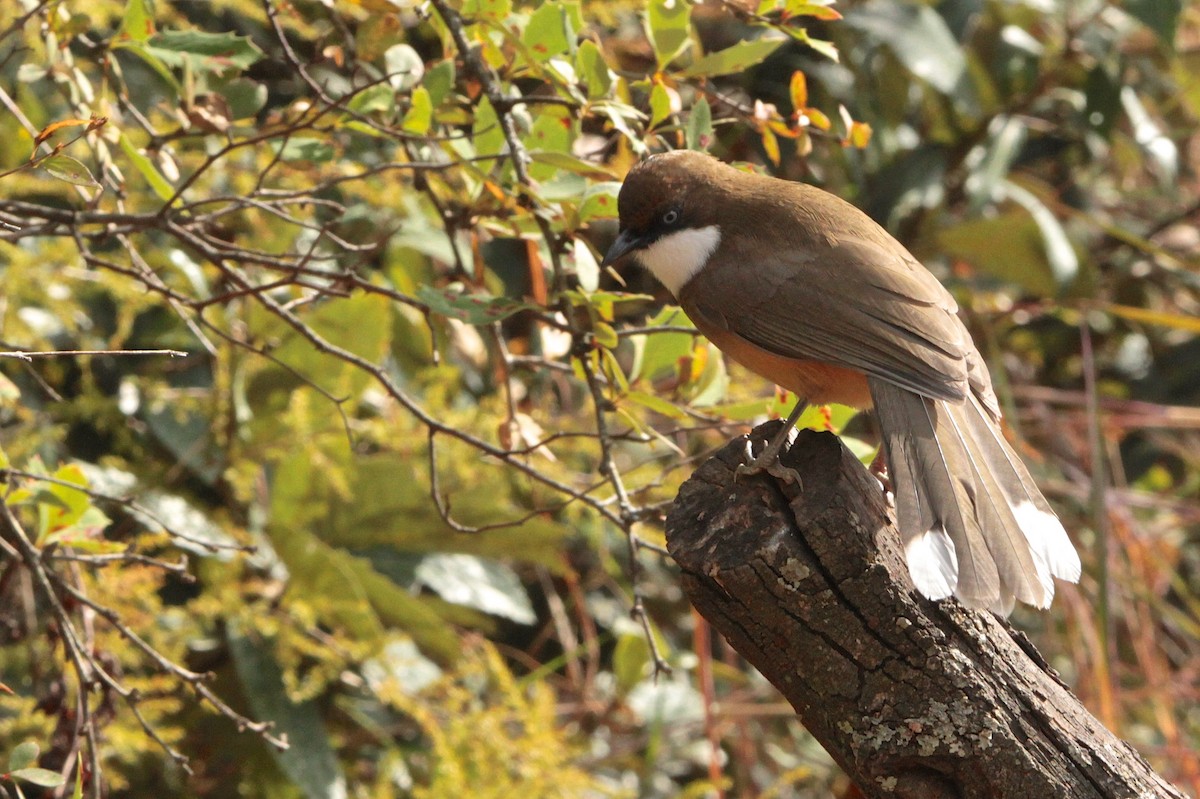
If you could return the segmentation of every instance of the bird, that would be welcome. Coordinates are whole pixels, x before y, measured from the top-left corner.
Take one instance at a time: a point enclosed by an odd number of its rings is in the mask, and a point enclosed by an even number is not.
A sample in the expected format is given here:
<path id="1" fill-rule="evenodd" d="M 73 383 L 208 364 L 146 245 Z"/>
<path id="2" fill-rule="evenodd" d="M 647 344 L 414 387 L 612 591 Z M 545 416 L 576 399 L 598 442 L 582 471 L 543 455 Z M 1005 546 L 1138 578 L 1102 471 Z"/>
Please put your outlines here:
<path id="1" fill-rule="evenodd" d="M 702 335 L 732 359 L 795 394 L 799 399 L 782 432 L 753 465 L 761 470 L 764 458 L 777 462 L 777 450 L 805 405 L 837 403 L 875 411 L 908 568 L 917 591 L 935 601 L 954 595 L 966 606 L 1008 616 L 1017 600 L 1043 610 L 1051 605 L 1056 579 L 1079 582 L 1080 559 L 1063 526 L 1002 431 L 1001 412 L 987 367 L 960 316 L 954 297 L 900 242 L 855 205 L 817 187 L 739 169 L 697 150 L 676 150 L 649 156 L 631 167 L 618 193 L 618 235 L 602 261 L 607 266 L 632 255 L 668 289 Z"/>

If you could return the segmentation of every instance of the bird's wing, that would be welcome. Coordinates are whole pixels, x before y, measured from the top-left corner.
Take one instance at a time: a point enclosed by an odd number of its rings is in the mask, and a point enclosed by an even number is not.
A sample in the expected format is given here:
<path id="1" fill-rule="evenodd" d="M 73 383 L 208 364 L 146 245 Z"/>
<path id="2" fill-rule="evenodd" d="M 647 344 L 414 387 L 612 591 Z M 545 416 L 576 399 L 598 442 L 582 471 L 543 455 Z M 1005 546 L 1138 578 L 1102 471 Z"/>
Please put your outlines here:
<path id="1" fill-rule="evenodd" d="M 977 378 L 973 375 L 968 383 L 968 361 L 979 358 L 964 326 L 956 315 L 956 303 L 938 281 L 897 242 L 877 237 L 846 238 L 823 241 L 822 246 L 772 252 L 767 263 L 762 260 L 760 243 L 725 241 L 718 252 L 723 268 L 702 270 L 684 289 L 688 305 L 707 322 L 732 331 L 759 347 L 784 356 L 821 361 L 858 370 L 932 398 L 961 402 Z"/>

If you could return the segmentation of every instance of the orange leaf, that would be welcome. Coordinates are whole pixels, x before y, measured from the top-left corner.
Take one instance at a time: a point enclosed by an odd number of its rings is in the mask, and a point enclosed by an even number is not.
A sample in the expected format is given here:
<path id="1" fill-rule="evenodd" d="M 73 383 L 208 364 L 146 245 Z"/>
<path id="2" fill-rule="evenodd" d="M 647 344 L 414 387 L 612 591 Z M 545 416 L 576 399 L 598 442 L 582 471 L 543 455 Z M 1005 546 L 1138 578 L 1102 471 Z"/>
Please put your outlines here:
<path id="1" fill-rule="evenodd" d="M 544 266 L 542 261 L 538 244 L 534 239 L 526 239 L 526 246 L 531 285 L 530 292 L 536 303 L 546 305 L 548 300 Z"/>
<path id="2" fill-rule="evenodd" d="M 851 126 L 847 137 L 843 142 L 844 145 L 849 145 L 861 149 L 866 147 L 870 140 L 872 132 L 870 125 L 866 123 L 856 121 Z"/>
<path id="3" fill-rule="evenodd" d="M 71 118 L 52 123 L 40 131 L 34 140 L 35 146 L 39 145 L 45 141 L 56 132 L 63 128 L 81 126 L 90 126 L 94 120 L 88 119 Z"/>
<path id="4" fill-rule="evenodd" d="M 821 110 L 814 108 L 805 108 L 802 113 L 807 117 L 810 124 L 818 129 L 826 131 L 831 128 L 831 120 Z"/>
<path id="5" fill-rule="evenodd" d="M 791 102 L 795 111 L 800 112 L 807 108 L 808 102 L 808 94 L 806 78 L 805 74 L 800 71 L 795 71 L 791 78 L 789 89 Z"/>
<path id="6" fill-rule="evenodd" d="M 779 166 L 780 161 L 780 152 L 778 140 L 774 133 L 768 128 L 764 128 L 761 133 L 763 147 L 766 155 L 773 165 Z"/>

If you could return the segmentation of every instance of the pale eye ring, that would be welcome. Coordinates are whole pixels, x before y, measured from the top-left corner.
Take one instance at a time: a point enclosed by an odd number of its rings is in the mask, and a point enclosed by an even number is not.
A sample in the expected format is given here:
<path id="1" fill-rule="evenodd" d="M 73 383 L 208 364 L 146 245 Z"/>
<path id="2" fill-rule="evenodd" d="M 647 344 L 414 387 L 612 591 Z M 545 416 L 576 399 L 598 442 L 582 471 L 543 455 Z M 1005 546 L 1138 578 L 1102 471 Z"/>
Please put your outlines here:
<path id="1" fill-rule="evenodd" d="M 662 219 L 663 224 L 668 225 L 672 225 L 678 221 L 679 217 L 679 212 L 675 209 L 671 209 L 665 213 Z"/>

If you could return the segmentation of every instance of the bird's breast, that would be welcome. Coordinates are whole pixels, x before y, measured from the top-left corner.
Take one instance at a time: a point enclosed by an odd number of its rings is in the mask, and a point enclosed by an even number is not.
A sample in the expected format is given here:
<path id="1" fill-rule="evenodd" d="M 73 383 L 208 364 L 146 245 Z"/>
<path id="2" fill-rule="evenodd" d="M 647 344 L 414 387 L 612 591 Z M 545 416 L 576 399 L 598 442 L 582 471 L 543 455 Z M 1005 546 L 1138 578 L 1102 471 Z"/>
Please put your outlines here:
<path id="1" fill-rule="evenodd" d="M 684 302 L 682 306 L 701 332 L 726 355 L 747 368 L 813 404 L 837 403 L 859 408 L 870 408 L 872 403 L 866 375 L 861 371 L 823 362 L 784 356 L 758 346 L 732 331 L 706 323 L 702 314 L 697 313 Z"/>

